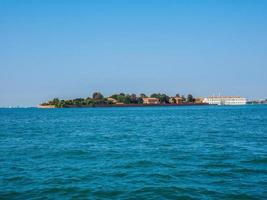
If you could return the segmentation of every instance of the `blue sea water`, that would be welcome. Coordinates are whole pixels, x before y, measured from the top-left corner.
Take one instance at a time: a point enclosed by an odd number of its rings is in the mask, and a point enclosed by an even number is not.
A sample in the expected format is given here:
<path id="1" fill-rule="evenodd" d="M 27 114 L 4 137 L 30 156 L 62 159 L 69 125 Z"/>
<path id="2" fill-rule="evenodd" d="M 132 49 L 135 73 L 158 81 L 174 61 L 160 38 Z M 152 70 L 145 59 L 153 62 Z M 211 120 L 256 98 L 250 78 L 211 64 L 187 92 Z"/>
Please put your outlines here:
<path id="1" fill-rule="evenodd" d="M 267 106 L 210 106 L 164 107 L 116 108 L 47 109 L 0 109 L 0 199 L 168 199 L 266 199 L 267 195 Z"/>

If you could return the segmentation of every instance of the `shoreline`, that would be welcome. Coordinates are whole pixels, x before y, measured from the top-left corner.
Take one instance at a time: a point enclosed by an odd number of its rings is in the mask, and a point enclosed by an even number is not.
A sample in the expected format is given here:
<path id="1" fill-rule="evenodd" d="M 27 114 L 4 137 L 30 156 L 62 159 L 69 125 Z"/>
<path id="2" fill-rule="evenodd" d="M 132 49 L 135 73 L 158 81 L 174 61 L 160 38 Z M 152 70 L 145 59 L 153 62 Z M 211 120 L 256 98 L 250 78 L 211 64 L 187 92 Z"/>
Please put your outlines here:
<path id="1" fill-rule="evenodd" d="M 79 106 L 71 105 L 63 107 L 61 108 L 97 108 L 114 107 L 159 107 L 182 106 L 210 106 L 210 104 L 202 103 L 185 103 L 181 104 L 109 104 L 95 105 L 87 106 L 89 105 Z M 49 105 L 45 106 L 40 105 L 36 108 L 45 109 L 47 109 L 58 108 L 53 105 Z"/>

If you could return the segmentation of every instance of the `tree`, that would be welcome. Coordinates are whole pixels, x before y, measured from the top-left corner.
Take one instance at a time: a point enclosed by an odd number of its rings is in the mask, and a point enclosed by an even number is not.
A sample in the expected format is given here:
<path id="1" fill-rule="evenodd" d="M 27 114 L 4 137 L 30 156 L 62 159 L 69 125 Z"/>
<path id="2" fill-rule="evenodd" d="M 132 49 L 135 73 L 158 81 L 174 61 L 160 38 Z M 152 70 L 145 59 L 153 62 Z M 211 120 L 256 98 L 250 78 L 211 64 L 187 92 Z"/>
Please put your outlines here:
<path id="1" fill-rule="evenodd" d="M 143 93 L 141 93 L 140 96 L 142 98 L 147 98 L 147 95 Z"/>
<path id="2" fill-rule="evenodd" d="M 98 99 L 94 100 L 93 104 L 96 105 L 100 105 L 107 104 L 106 100 L 103 98 L 102 99 Z"/>
<path id="3" fill-rule="evenodd" d="M 91 98 L 87 98 L 85 101 L 86 105 L 91 105 L 93 101 Z"/>
<path id="4" fill-rule="evenodd" d="M 168 95 L 164 94 L 162 94 L 160 100 L 162 103 L 169 103 L 170 97 Z"/>
<path id="5" fill-rule="evenodd" d="M 84 102 L 84 99 L 82 98 L 77 98 L 73 100 L 73 104 L 76 106 L 82 106 Z"/>
<path id="6" fill-rule="evenodd" d="M 103 99 L 103 95 L 99 92 L 94 92 L 92 96 L 94 100 L 95 99 Z"/>
<path id="7" fill-rule="evenodd" d="M 112 94 L 114 95 L 110 96 L 110 98 L 114 98 L 112 99 L 118 100 L 118 96 L 120 95 L 116 94 Z"/>
<path id="8" fill-rule="evenodd" d="M 136 94 L 131 94 L 130 99 L 131 103 L 137 103 L 137 98 Z"/>
<path id="9" fill-rule="evenodd" d="M 60 101 L 58 98 L 54 98 L 51 102 L 53 105 L 57 105 Z"/>
<path id="10" fill-rule="evenodd" d="M 184 95 L 182 95 L 181 99 L 182 97 L 182 102 L 186 102 L 186 99 Z"/>
<path id="11" fill-rule="evenodd" d="M 177 92 L 176 97 L 180 97 L 180 93 L 179 95 Z"/>
<path id="12" fill-rule="evenodd" d="M 127 94 L 128 95 L 122 96 L 124 97 L 122 102 L 125 104 L 130 104 L 131 102 L 131 96 Z"/>
<path id="13" fill-rule="evenodd" d="M 119 102 L 123 103 L 125 98 L 125 96 L 119 95 L 118 94 L 116 100 Z"/>
<path id="14" fill-rule="evenodd" d="M 187 102 L 193 103 L 195 99 L 194 99 L 192 94 L 188 94 L 187 98 Z"/>
<path id="15" fill-rule="evenodd" d="M 159 96 L 159 94 L 154 93 L 149 96 L 152 98 L 158 98 Z"/>
<path id="16" fill-rule="evenodd" d="M 165 94 L 157 93 L 158 94 L 154 93 L 149 97 L 154 98 L 158 98 L 159 99 L 161 103 L 169 103 L 169 101 L 170 97 Z"/>
<path id="17" fill-rule="evenodd" d="M 60 100 L 59 104 L 58 102 L 58 107 L 61 108 L 65 107 L 65 101 L 64 100 Z"/>
<path id="18" fill-rule="evenodd" d="M 67 105 L 73 105 L 73 104 L 72 100 L 67 100 L 65 101 L 65 105 L 69 106 Z"/>
<path id="19" fill-rule="evenodd" d="M 138 97 L 137 100 L 138 105 L 139 104 L 143 104 L 143 98 L 142 97 Z"/>

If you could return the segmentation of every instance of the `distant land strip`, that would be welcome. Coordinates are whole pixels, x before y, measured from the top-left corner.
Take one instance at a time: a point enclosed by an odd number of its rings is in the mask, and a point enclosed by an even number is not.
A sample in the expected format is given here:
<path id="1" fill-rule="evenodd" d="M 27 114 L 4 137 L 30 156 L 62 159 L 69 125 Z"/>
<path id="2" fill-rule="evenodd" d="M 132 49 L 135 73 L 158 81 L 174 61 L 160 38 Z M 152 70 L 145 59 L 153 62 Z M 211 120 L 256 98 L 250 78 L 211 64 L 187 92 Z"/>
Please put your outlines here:
<path id="1" fill-rule="evenodd" d="M 193 95 L 189 94 L 186 96 L 177 94 L 174 96 L 169 96 L 165 94 L 161 93 L 154 93 L 149 96 L 143 93 L 138 96 L 135 94 L 129 94 L 121 93 L 112 95 L 108 97 L 104 97 L 100 92 L 94 92 L 92 97 L 64 100 L 57 98 L 55 98 L 46 102 L 42 103 L 37 107 L 42 108 L 72 108 L 95 107 L 133 107 L 156 106 L 179 106 L 202 105 L 208 105 L 207 103 L 203 102 L 203 98 L 199 97 L 194 99 Z"/>

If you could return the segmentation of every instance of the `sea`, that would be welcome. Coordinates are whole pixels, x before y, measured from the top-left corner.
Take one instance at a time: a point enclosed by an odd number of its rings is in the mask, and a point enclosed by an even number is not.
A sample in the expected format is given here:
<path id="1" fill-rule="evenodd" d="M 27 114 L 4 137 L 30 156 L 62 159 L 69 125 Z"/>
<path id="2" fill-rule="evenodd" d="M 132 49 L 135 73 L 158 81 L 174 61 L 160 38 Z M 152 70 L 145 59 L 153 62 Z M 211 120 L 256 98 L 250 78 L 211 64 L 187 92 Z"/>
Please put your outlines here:
<path id="1" fill-rule="evenodd" d="M 130 199 L 134 200 L 183 199 L 267 199 L 267 105 L 248 105 L 246 106 L 196 106 L 162 107 L 94 108 L 46 109 L 29 108 L 25 109 L 0 109 L 0 199 L 103 199 Z"/>

